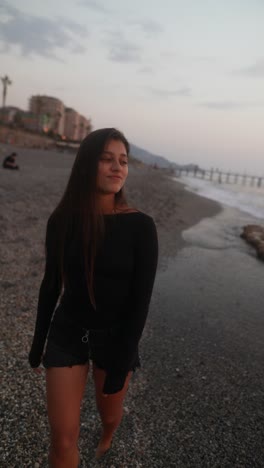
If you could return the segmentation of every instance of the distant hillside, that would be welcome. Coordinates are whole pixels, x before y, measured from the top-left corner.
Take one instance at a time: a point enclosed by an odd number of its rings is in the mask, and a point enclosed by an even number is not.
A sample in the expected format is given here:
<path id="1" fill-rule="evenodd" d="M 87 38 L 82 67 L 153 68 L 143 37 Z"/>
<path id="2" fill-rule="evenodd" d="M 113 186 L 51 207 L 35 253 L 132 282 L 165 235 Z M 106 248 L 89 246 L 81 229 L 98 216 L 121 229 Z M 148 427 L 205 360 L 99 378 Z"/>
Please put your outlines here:
<path id="1" fill-rule="evenodd" d="M 137 159 L 148 165 L 155 165 L 160 168 L 167 168 L 172 169 L 187 168 L 191 170 L 192 169 L 198 165 L 190 164 L 184 165 L 180 165 L 174 162 L 170 161 L 164 157 L 159 155 L 156 155 L 133 144 L 129 144 L 131 149 L 130 151 L 132 156 L 133 156 Z"/>

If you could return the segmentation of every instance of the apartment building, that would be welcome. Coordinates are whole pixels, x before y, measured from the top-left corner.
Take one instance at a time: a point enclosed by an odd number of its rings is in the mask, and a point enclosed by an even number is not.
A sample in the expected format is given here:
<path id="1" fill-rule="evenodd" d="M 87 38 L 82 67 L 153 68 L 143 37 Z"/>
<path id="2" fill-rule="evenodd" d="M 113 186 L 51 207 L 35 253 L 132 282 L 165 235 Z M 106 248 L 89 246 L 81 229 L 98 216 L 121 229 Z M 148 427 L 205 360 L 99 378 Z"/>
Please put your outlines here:
<path id="1" fill-rule="evenodd" d="M 90 133 L 91 129 L 91 123 L 90 119 L 86 119 L 84 116 L 80 115 L 79 117 L 78 134 L 78 141 L 80 141 L 82 140 Z"/>
<path id="2" fill-rule="evenodd" d="M 18 112 L 20 112 L 22 111 L 18 108 L 13 106 L 9 106 L 7 107 L 1 107 L 0 110 L 0 122 L 4 124 L 9 124 L 13 123 L 15 117 Z"/>
<path id="3" fill-rule="evenodd" d="M 78 141 L 79 128 L 80 114 L 73 109 L 71 108 L 65 108 L 64 129 L 64 136 L 67 140 Z"/>
<path id="4" fill-rule="evenodd" d="M 65 111 L 63 102 L 56 98 L 50 96 L 40 95 L 35 95 L 30 98 L 29 105 L 29 111 L 35 114 L 43 116 L 43 130 L 47 132 L 47 131 L 51 130 L 55 133 L 60 135 L 64 135 L 64 113 Z"/>

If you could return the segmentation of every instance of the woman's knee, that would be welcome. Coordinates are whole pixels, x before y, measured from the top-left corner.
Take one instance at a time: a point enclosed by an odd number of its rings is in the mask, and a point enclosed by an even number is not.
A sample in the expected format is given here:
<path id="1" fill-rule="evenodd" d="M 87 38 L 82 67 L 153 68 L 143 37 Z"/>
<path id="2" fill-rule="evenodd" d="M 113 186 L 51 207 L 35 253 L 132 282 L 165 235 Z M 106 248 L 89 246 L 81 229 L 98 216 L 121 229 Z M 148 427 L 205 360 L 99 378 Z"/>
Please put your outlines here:
<path id="1" fill-rule="evenodd" d="M 115 412 L 101 411 L 101 418 L 104 425 L 111 426 L 118 426 L 120 423 L 122 419 L 123 413 L 123 408 L 118 408 Z"/>
<path id="2" fill-rule="evenodd" d="M 79 427 L 75 427 L 68 430 L 61 431 L 51 430 L 51 445 L 53 450 L 58 454 L 65 454 L 71 452 L 75 450 L 78 444 L 79 432 Z"/>

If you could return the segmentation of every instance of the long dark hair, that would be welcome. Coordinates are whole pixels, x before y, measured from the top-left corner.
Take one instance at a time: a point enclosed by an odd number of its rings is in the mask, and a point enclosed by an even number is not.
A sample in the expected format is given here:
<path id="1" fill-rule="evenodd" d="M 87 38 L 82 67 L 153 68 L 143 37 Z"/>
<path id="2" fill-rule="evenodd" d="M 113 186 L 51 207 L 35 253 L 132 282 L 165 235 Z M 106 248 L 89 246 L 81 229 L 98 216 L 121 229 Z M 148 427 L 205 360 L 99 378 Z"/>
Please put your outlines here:
<path id="1" fill-rule="evenodd" d="M 104 233 L 104 222 L 98 206 L 96 192 L 96 183 L 99 159 L 108 141 L 113 139 L 121 141 L 124 145 L 129 155 L 129 144 L 125 137 L 121 132 L 114 128 L 104 128 L 92 132 L 81 142 L 63 197 L 51 215 L 50 220 L 56 222 L 56 242 L 57 248 L 56 257 L 61 277 L 61 283 L 64 287 L 67 282 L 67 278 L 64 269 L 64 257 L 68 239 L 76 238 L 80 241 L 81 251 L 84 260 L 86 281 L 91 303 L 96 308 L 93 284 L 95 257 Z M 126 201 L 123 188 L 115 195 L 115 208 L 121 207 L 126 205 Z"/>

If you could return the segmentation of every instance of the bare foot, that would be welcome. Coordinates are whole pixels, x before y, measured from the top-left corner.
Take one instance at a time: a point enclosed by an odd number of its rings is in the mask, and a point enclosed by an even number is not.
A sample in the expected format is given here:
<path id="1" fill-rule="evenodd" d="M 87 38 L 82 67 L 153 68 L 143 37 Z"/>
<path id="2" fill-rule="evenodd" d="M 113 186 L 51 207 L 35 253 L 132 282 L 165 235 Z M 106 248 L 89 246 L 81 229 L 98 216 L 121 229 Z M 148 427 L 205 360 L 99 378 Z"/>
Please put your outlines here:
<path id="1" fill-rule="evenodd" d="M 96 452 L 96 459 L 98 459 L 100 458 L 110 449 L 111 445 L 112 439 L 107 439 L 102 436 L 97 447 Z"/>

